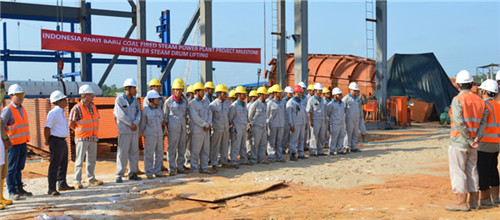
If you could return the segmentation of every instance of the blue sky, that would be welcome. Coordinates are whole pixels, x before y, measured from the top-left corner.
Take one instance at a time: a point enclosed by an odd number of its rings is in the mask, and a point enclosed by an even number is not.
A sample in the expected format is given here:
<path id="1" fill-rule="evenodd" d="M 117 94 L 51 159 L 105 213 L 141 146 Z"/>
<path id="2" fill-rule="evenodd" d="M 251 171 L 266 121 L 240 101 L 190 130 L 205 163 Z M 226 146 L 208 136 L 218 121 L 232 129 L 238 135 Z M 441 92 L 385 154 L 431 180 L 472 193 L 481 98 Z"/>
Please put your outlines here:
<path id="1" fill-rule="evenodd" d="M 475 74 L 476 67 L 492 63 L 500 63 L 500 0 L 494 1 L 401 1 L 388 1 L 388 59 L 395 53 L 419 53 L 434 52 L 446 72 L 452 77 L 463 68 Z M 272 28 L 271 1 L 257 1 L 251 0 L 243 1 L 229 0 L 223 1 L 213 0 L 213 47 L 221 47 L 262 48 L 262 64 L 215 62 L 214 82 L 234 85 L 257 81 L 257 69 L 270 68 L 266 65 L 272 55 Z M 366 57 L 365 1 L 328 1 L 310 0 L 309 5 L 309 53 L 340 54 L 349 54 Z M 155 28 L 159 23 L 159 17 L 162 10 L 171 9 L 172 44 L 178 42 L 198 4 L 197 0 L 176 1 L 164 0 L 147 1 L 147 40 L 160 41 Z M 56 23 L 18 20 L 4 19 L 0 22 L 7 22 L 8 48 L 16 50 L 40 50 L 40 28 L 56 30 Z M 14 80 L 30 79 L 35 80 L 52 80 L 51 76 L 56 73 L 56 64 L 32 63 L 19 63 L 9 62 L 9 79 Z M 130 19 L 93 16 L 92 32 L 99 35 L 124 36 L 130 25 Z M 189 78 L 188 83 L 191 84 L 199 80 L 199 61 L 178 60 L 173 69 L 172 78 Z M 115 65 L 105 84 L 120 86 L 127 77 L 136 77 L 138 68 L 134 65 Z M 125 0 L 94 1 L 90 1 L 95 8 L 129 11 L 130 7 Z M 288 36 L 294 33 L 293 1 L 287 1 L 286 10 L 286 26 Z M 107 66 L 102 64 L 93 64 L 93 81 L 98 82 Z M 160 70 L 155 66 L 147 66 L 148 80 L 160 76 Z M 37 3 L 56 5 L 56 1 L 25 1 L 19 0 L 16 2 Z M 78 6 L 80 2 L 65 0 L 64 6 Z M 198 44 L 199 40 L 191 35 L 186 44 Z M 287 40 L 287 52 L 293 52 L 293 40 Z M 94 54 L 94 57 L 111 57 L 111 55 Z M 66 64 L 64 73 L 70 71 L 69 64 Z M 65 24 L 62 29 L 69 31 L 69 25 Z M 3 62 L 0 62 L 0 69 L 3 73 Z M 122 58 L 136 58 L 120 56 Z"/>

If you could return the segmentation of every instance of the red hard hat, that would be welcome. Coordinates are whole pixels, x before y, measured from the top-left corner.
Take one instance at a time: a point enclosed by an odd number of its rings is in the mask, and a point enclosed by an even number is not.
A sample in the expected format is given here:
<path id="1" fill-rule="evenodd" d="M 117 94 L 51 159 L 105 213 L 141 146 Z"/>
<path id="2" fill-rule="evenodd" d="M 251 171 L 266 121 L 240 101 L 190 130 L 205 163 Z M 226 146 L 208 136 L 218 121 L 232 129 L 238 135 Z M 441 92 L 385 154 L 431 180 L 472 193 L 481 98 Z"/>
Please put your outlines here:
<path id="1" fill-rule="evenodd" d="M 293 89 L 293 92 L 304 92 L 304 91 L 301 87 L 300 85 L 295 85 Z"/>

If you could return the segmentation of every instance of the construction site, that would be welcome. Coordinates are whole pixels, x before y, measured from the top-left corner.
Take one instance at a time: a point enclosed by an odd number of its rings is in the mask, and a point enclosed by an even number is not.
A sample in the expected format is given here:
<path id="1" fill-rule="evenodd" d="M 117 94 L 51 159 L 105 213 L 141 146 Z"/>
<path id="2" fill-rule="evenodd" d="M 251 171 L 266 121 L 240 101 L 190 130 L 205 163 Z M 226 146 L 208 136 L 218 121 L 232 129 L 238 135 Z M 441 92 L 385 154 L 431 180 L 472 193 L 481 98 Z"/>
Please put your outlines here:
<path id="1" fill-rule="evenodd" d="M 263 12 L 263 45 L 240 44 L 236 39 L 226 45 L 214 40 L 215 31 L 220 29 L 213 18 L 224 1 L 196 0 L 189 3 L 196 10 L 181 15 L 189 21 L 178 25 L 183 31 L 171 32 L 171 13 L 168 1 L 159 8 L 146 8 L 150 1 L 134 0 L 111 2 L 121 7 L 97 8 L 98 3 L 84 0 L 68 2 L 58 1 L 47 2 L 29 1 L 0 1 L 0 21 L 3 27 L 0 54 L 2 82 L 7 90 L 13 84 L 21 85 L 25 94 L 23 104 L 29 120 L 28 154 L 22 176 L 23 187 L 33 193 L 32 197 L 24 197 L 0 211 L 0 219 L 380 219 L 499 219 L 500 207 L 493 206 L 467 212 L 449 212 L 443 207 L 455 199 L 450 181 L 448 150 L 450 143 L 450 108 L 453 98 L 459 94 L 460 86 L 455 81 L 456 72 L 451 72 L 439 62 L 443 56 L 431 51 L 412 53 L 403 51 L 388 55 L 388 20 L 397 18 L 387 17 L 389 1 L 381 0 L 357 1 L 364 8 L 362 22 L 366 55 L 327 53 L 311 50 L 310 18 L 315 12 L 309 6 L 319 2 L 303 0 L 286 1 L 282 0 L 257 1 Z M 118 141 L 118 128 L 114 110 L 116 97 L 126 94 L 119 90 L 123 81 L 130 77 L 137 79 L 137 97 L 141 107 L 148 91 L 148 82 L 157 77 L 162 85 L 162 97 L 173 96 L 172 84 L 175 77 L 186 81 L 185 89 L 197 82 L 224 82 L 231 90 L 243 85 L 247 93 L 262 86 L 293 87 L 301 82 L 310 85 L 318 83 L 330 91 L 337 87 L 348 96 L 351 82 L 357 82 L 360 94 L 367 98 L 362 107 L 362 117 L 368 133 L 358 139 L 359 153 L 336 154 L 293 161 L 288 154 L 282 154 L 286 163 L 272 163 L 241 166 L 237 169 L 217 167 L 215 174 L 193 173 L 150 179 L 141 174 L 143 181 L 127 181 L 115 184 Z M 47 195 L 50 152 L 44 136 L 48 112 L 54 107 L 49 96 L 56 90 L 62 91 L 69 101 L 63 112 L 67 118 L 72 108 L 80 102 L 79 88 L 86 84 L 96 92 L 93 102 L 99 113 L 96 176 L 105 183 L 96 187 L 83 181 L 84 188 L 62 192 L 58 197 Z M 31 38 L 42 42 L 29 49 L 13 49 L 6 21 L 15 22 L 40 22 Z M 479 84 L 500 74 L 500 57 L 495 56 L 475 64 L 472 92 L 480 96 Z M 72 183 L 74 179 L 76 150 L 75 133 L 72 129 L 64 140 L 68 147 L 67 182 Z M 54 72 L 41 80 L 33 67 L 29 74 L 19 76 L 21 65 L 42 64 Z M 120 19 L 121 36 L 105 33 L 106 25 L 92 20 L 98 18 Z M 251 66 L 252 70 L 217 75 L 227 67 L 223 63 Z M 139 136 L 139 170 L 144 171 L 144 137 Z M 163 164 L 168 167 L 167 154 L 169 136 L 165 136 Z M 153 29 L 160 39 L 153 42 L 145 36 Z M 5 95 L 1 109 L 11 104 L 11 96 Z M 120 76 L 122 68 L 132 69 L 133 75 Z M 117 84 L 112 95 L 108 95 L 108 87 Z M 9 195 L 6 183 L 3 192 L 6 199 Z M 252 74 L 250 81 L 238 77 Z M 160 20 L 149 21 L 150 13 Z M 493 2 L 497 9 L 500 14 L 500 2 Z M 328 152 L 328 142 L 323 148 Z"/>

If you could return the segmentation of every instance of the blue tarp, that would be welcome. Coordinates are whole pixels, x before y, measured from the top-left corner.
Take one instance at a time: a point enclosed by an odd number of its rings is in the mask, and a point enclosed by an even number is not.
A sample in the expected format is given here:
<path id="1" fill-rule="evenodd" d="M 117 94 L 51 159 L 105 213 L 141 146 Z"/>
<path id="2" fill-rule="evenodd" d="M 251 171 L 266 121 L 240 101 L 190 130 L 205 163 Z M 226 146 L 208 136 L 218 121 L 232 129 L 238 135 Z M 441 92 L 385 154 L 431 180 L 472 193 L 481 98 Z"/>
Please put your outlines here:
<path id="1" fill-rule="evenodd" d="M 249 87 L 259 87 L 265 84 L 268 84 L 267 81 L 262 81 L 264 82 L 259 82 L 259 86 L 257 83 L 258 82 L 252 83 L 238 85 L 234 85 L 230 87 L 234 87 L 233 88 L 238 86 Z"/>

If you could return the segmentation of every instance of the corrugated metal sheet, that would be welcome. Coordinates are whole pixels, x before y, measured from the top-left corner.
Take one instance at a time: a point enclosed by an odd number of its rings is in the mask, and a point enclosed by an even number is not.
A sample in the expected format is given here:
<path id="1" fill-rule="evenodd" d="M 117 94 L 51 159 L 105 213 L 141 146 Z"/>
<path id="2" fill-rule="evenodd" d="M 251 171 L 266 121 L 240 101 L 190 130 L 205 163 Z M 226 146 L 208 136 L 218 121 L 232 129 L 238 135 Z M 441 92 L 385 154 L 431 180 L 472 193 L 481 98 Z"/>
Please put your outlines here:
<path id="1" fill-rule="evenodd" d="M 348 93 L 348 86 L 350 82 L 358 82 L 362 94 L 366 94 L 368 96 L 374 93 L 376 84 L 375 83 L 375 73 L 376 69 L 375 64 L 375 60 L 365 58 L 352 55 L 319 54 L 318 54 L 309 54 L 308 61 L 309 70 L 308 77 L 309 84 L 319 82 L 325 87 L 333 88 L 338 87 L 343 91 L 344 95 Z M 286 70 L 287 86 L 294 86 L 294 54 L 286 54 Z M 272 58 L 268 64 L 272 66 L 269 72 L 269 84 L 271 85 L 276 84 L 277 71 L 276 59 Z"/>

